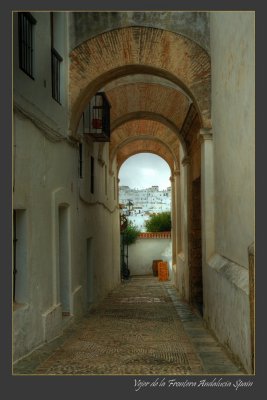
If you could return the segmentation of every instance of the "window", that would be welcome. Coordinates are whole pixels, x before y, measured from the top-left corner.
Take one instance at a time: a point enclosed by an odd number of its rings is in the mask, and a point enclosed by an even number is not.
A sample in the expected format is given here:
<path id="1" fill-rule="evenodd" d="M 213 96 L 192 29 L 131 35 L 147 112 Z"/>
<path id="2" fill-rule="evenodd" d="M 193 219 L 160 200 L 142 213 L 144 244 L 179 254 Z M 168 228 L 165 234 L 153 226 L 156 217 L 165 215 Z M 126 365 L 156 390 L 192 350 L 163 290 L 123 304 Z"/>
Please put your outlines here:
<path id="1" fill-rule="evenodd" d="M 52 80 L 52 96 L 60 105 L 60 65 L 63 59 L 62 58 L 53 47 L 51 50 L 51 52 Z"/>
<path id="2" fill-rule="evenodd" d="M 33 27 L 36 23 L 36 21 L 33 17 L 29 12 L 19 12 L 18 15 L 19 49 L 19 65 L 20 69 L 24 71 L 28 76 L 34 79 L 33 74 L 33 69 L 34 47 L 34 36 Z"/>
<path id="3" fill-rule="evenodd" d="M 94 194 L 94 157 L 91 156 L 91 168 L 90 173 L 91 171 L 90 187 L 91 193 Z"/>
<path id="4" fill-rule="evenodd" d="M 61 84 L 60 75 L 61 77 L 61 64 L 63 60 L 56 48 L 54 47 L 59 46 L 56 36 L 58 36 L 55 31 L 56 31 L 56 19 L 55 15 L 56 13 L 51 12 L 50 14 L 51 26 L 51 62 L 52 84 L 52 96 L 60 105 L 61 99 L 61 94 L 60 90 Z"/>

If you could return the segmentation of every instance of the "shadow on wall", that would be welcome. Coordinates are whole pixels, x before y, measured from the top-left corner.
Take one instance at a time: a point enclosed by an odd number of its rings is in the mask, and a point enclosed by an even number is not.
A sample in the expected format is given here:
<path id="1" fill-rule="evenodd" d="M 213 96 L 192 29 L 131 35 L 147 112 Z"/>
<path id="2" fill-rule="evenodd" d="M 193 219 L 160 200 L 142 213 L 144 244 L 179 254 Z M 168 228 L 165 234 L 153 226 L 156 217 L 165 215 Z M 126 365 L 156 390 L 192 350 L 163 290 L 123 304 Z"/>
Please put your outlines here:
<path id="1" fill-rule="evenodd" d="M 172 243 L 170 240 L 170 242 L 161 255 L 161 259 L 168 262 L 169 280 L 171 280 L 172 281 L 174 277 L 173 274 L 174 273 L 172 267 Z"/>

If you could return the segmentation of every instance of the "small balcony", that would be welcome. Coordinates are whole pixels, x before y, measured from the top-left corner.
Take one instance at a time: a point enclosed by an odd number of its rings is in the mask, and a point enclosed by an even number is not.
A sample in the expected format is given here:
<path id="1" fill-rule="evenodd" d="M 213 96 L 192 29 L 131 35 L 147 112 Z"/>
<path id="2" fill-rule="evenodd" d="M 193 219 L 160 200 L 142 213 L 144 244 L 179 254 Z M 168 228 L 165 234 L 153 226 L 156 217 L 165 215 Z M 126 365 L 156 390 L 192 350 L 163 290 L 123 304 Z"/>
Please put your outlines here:
<path id="1" fill-rule="evenodd" d="M 99 142 L 110 142 L 110 110 L 111 106 L 104 92 L 98 92 L 93 98 L 85 110 L 84 110 L 80 124 L 81 124 L 82 132 L 84 135 L 88 135 L 92 137 L 94 141 Z"/>

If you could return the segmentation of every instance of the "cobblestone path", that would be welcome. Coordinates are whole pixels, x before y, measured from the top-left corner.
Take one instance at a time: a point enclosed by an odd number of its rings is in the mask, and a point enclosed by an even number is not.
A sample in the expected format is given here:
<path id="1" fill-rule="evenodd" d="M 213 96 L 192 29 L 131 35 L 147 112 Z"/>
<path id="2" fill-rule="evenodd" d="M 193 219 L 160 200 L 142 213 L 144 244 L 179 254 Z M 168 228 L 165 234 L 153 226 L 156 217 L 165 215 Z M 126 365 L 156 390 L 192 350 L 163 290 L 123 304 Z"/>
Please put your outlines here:
<path id="1" fill-rule="evenodd" d="M 194 314 L 189 307 L 179 299 L 176 289 L 168 282 L 159 282 L 156 277 L 133 277 L 128 281 L 124 282 L 115 290 L 93 311 L 87 316 L 67 329 L 62 337 L 42 347 L 15 364 L 13 370 L 13 374 L 72 375 L 192 375 L 215 374 L 243 374 L 242 369 L 232 361 L 230 357 L 205 328 L 200 317 Z"/>

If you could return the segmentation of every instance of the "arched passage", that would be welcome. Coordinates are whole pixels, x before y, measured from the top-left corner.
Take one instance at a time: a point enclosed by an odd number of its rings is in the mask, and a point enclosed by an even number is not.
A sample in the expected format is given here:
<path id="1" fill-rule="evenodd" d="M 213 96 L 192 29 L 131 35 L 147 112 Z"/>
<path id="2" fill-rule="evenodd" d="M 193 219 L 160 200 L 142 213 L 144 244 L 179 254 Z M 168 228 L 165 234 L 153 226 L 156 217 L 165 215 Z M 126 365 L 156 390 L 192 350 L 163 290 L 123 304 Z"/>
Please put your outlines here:
<path id="1" fill-rule="evenodd" d="M 76 317 L 84 312 L 85 298 L 97 303 L 120 283 L 118 236 L 119 230 L 117 191 L 117 169 L 128 154 L 145 150 L 161 154 L 172 166 L 172 189 L 178 236 L 173 259 L 176 266 L 176 285 L 183 297 L 194 303 L 198 297 L 199 266 L 203 259 L 204 280 L 205 318 L 222 343 L 226 343 L 251 371 L 250 339 L 253 329 L 249 324 L 249 299 L 253 308 L 253 299 L 248 290 L 254 265 L 248 270 L 248 249 L 253 241 L 253 148 L 254 142 L 253 85 L 254 25 L 252 16 L 247 13 L 185 13 L 168 12 L 110 13 L 64 13 L 37 12 L 29 13 L 15 12 L 13 16 L 14 38 L 14 136 L 15 142 L 13 196 L 18 235 L 21 221 L 20 247 L 15 255 L 22 257 L 22 272 L 30 297 L 20 298 L 26 303 L 17 309 L 14 321 L 15 355 L 16 360 L 32 349 L 60 334 L 62 329 L 61 301 L 65 312 L 72 312 Z M 111 129 L 111 142 L 96 143 L 87 130 L 77 132 L 78 123 L 85 107 L 98 90 L 105 92 L 112 102 Z M 24 51 L 35 64 L 33 80 L 22 68 Z M 209 48 L 212 62 L 212 112 L 215 147 L 210 128 L 211 107 L 210 100 L 210 69 Z M 54 92 L 61 92 L 61 105 L 57 102 L 46 83 L 52 81 Z M 201 248 L 198 236 L 203 229 L 202 256 L 196 252 Z M 65 264 L 70 264 L 69 282 L 64 269 Z M 86 282 L 88 278 L 95 289 L 92 293 Z M 51 33 L 56 47 L 51 53 Z M 160 127 L 153 130 L 152 124 L 158 122 Z M 113 155 L 110 167 L 110 149 Z"/>
<path id="2" fill-rule="evenodd" d="M 200 143 L 197 135 L 201 127 L 210 127 L 210 61 L 208 53 L 191 40 L 175 33 L 147 27 L 129 27 L 106 32 L 82 43 L 73 50 L 70 55 L 71 60 L 70 71 L 71 80 L 74 84 L 70 89 L 71 110 L 70 133 L 75 138 L 79 119 L 84 108 L 94 94 L 101 89 L 105 92 L 111 104 L 111 116 L 110 169 L 111 174 L 131 154 L 136 154 L 146 149 L 165 158 L 172 168 L 173 217 L 175 221 L 174 250 L 174 259 L 179 277 L 178 286 L 185 298 L 195 303 L 196 286 L 202 285 L 196 276 L 201 269 L 201 257 L 198 257 L 197 266 L 193 267 L 195 258 L 195 214 L 197 208 L 197 220 L 200 221 L 201 210 L 194 202 L 195 194 L 193 181 L 200 177 Z M 152 123 L 161 127 L 161 133 L 153 127 Z M 200 199 L 200 186 L 198 186 L 198 196 Z"/>
<path id="3" fill-rule="evenodd" d="M 163 158 L 167 160 L 172 170 L 178 168 L 179 160 L 179 140 L 176 134 L 162 123 L 157 121 L 152 120 L 134 119 L 135 120 L 130 120 L 120 126 L 112 132 L 110 147 L 110 157 L 112 161 L 118 152 L 126 154 L 133 151 L 133 141 L 138 141 L 143 140 L 152 152 L 153 148 L 156 155 L 160 150 Z M 142 146 L 139 142 L 139 150 L 142 150 Z M 127 148 L 125 151 L 125 145 Z"/>
<path id="4" fill-rule="evenodd" d="M 120 168 L 125 161 L 130 157 L 137 154 L 144 153 L 151 153 L 159 156 L 165 160 L 170 167 L 171 171 L 173 171 L 175 167 L 174 166 L 174 161 L 172 155 L 169 150 L 160 140 L 147 137 L 146 139 L 141 137 L 140 139 L 130 140 L 123 143 L 117 151 L 117 156 L 118 168 Z"/>
<path id="5" fill-rule="evenodd" d="M 171 232 L 172 228 L 171 224 L 172 214 L 172 195 L 170 185 L 171 167 L 168 163 L 160 154 L 154 146 L 154 142 L 146 142 L 147 146 L 138 147 L 140 141 L 133 141 L 133 149 L 129 148 L 129 152 L 125 153 L 124 159 L 119 168 L 120 192 L 120 205 L 124 216 L 126 212 L 128 221 L 138 228 L 141 233 L 137 240 L 134 244 L 129 246 L 127 253 L 130 256 L 126 258 L 132 275 L 152 275 L 152 264 L 154 259 L 162 259 L 168 264 L 169 276 L 172 280 L 172 237 Z M 159 230 L 155 234 L 153 226 L 147 234 L 148 227 L 146 223 L 154 214 L 162 214 Z M 129 200 L 132 208 L 128 208 Z"/>

